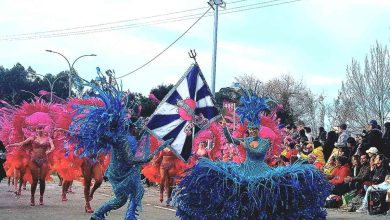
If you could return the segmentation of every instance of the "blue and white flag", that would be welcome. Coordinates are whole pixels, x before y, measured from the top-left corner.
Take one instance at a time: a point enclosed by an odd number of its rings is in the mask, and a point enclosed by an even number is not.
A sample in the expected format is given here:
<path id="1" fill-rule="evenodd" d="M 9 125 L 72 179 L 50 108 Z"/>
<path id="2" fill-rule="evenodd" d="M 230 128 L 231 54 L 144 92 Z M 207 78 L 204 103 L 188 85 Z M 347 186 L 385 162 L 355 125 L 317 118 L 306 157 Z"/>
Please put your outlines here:
<path id="1" fill-rule="evenodd" d="M 197 63 L 194 63 L 187 71 L 161 102 L 146 124 L 146 129 L 159 139 L 165 141 L 173 138 L 170 148 L 178 157 L 184 161 L 187 161 L 191 154 L 193 137 L 201 130 L 207 128 L 211 122 L 215 121 L 219 116 L 218 110 L 215 106 L 215 102 L 213 97 L 201 71 Z"/>

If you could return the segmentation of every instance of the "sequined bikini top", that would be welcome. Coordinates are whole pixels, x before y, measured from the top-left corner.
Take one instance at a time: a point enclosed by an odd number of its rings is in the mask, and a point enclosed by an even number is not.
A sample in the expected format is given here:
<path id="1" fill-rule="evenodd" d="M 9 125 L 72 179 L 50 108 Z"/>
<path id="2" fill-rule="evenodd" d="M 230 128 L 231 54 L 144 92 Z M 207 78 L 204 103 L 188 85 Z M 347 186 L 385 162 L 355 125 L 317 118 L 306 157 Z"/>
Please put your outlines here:
<path id="1" fill-rule="evenodd" d="M 45 140 L 47 141 L 42 142 L 42 143 L 35 140 L 32 141 L 32 147 L 35 148 L 44 148 L 42 149 L 49 148 L 50 146 L 50 144 L 48 139 Z"/>

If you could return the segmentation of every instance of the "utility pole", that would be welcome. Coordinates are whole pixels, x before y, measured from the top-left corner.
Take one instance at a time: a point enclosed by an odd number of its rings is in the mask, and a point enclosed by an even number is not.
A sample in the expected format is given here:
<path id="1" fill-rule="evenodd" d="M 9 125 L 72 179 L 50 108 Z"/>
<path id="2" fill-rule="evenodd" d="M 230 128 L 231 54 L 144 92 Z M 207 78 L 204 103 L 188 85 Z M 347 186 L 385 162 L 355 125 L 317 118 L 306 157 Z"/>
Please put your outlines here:
<path id="1" fill-rule="evenodd" d="M 218 17 L 219 7 L 224 7 L 225 5 L 226 4 L 222 1 L 224 0 L 211 0 L 207 3 L 214 9 L 214 26 L 213 45 L 212 63 L 211 80 L 211 91 L 214 96 L 215 92 L 215 88 L 216 72 L 217 51 L 217 46 L 218 26 Z"/>

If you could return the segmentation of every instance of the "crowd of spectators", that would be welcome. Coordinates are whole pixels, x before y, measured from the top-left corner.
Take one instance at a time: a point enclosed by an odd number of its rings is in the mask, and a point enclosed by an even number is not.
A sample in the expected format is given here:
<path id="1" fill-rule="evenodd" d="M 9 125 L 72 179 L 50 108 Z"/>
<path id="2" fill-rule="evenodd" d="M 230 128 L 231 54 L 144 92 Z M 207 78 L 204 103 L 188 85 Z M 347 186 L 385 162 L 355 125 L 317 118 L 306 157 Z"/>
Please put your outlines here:
<path id="1" fill-rule="evenodd" d="M 382 191 L 387 192 L 387 199 L 388 205 L 390 208 L 390 122 L 384 123 L 384 132 L 375 119 L 368 122 L 367 129 L 360 134 L 356 135 L 351 135 L 346 124 L 341 124 L 327 133 L 323 127 L 319 128 L 318 136 L 314 137 L 310 127 L 306 127 L 303 122 L 286 126 L 283 128 L 284 134 L 284 139 L 283 143 L 284 149 L 280 156 L 280 161 L 279 165 L 287 165 L 299 161 L 312 164 L 326 175 L 329 181 L 333 186 L 332 195 L 341 197 L 354 192 L 355 197 L 361 200 L 361 206 L 349 211 L 363 212 L 367 212 L 368 208 L 370 193 L 374 191 Z M 390 216 L 390 210 L 386 213 Z"/>

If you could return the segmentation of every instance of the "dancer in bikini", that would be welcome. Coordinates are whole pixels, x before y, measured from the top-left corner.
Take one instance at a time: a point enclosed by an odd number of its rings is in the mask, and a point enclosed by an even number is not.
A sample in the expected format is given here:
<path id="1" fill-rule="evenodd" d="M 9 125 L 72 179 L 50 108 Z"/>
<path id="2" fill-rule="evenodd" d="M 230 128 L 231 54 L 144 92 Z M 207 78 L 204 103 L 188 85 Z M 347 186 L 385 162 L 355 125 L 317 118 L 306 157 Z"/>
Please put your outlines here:
<path id="1" fill-rule="evenodd" d="M 16 146 L 25 146 L 31 144 L 32 148 L 30 154 L 31 152 L 31 158 L 29 163 L 29 167 L 31 171 L 32 178 L 31 191 L 31 206 L 35 206 L 35 193 L 37 186 L 39 180 L 40 186 L 40 193 L 39 204 L 43 206 L 43 198 L 45 190 L 45 179 L 49 171 L 48 159 L 48 155 L 55 149 L 52 139 L 49 137 L 45 137 L 43 132 L 45 127 L 40 125 L 36 128 L 36 136 L 27 138 L 25 141 L 8 145 L 6 148 Z"/>
<path id="2" fill-rule="evenodd" d="M 62 189 L 62 201 L 67 201 L 68 199 L 66 195 L 70 190 L 70 188 L 74 180 L 79 180 L 83 177 L 84 192 L 85 204 L 84 208 L 86 213 L 93 213 L 90 203 L 96 190 L 99 188 L 103 180 L 104 165 L 107 159 L 102 153 L 96 159 L 91 156 L 80 158 L 79 154 L 82 152 L 78 151 L 76 156 L 74 149 L 74 144 L 68 144 L 70 131 L 67 130 L 74 119 L 74 115 L 76 112 L 74 106 L 78 105 L 93 106 L 98 106 L 103 104 L 100 100 L 93 98 L 87 99 L 70 99 L 64 107 L 64 111 L 62 113 L 61 118 L 57 123 L 56 131 L 62 131 L 59 133 L 65 141 L 61 144 L 64 145 L 62 150 L 56 153 L 59 160 L 56 167 L 59 175 L 63 178 Z M 93 186 L 91 187 L 93 178 L 95 180 Z"/>

